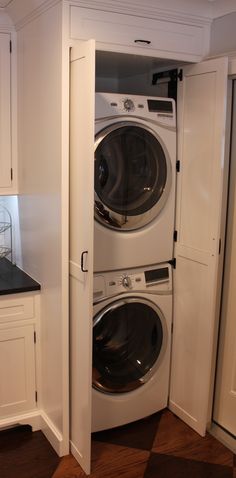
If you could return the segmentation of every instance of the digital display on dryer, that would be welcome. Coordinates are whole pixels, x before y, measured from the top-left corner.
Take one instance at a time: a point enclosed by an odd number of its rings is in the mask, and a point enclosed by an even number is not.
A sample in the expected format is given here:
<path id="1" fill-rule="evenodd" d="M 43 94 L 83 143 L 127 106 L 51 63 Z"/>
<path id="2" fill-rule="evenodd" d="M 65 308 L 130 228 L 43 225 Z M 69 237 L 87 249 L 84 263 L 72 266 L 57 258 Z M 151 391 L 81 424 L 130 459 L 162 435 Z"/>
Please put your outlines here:
<path id="1" fill-rule="evenodd" d="M 171 101 L 167 101 L 163 100 L 164 101 L 158 100 L 149 100 L 149 99 L 147 100 L 148 106 L 148 110 L 151 112 L 169 113 L 173 113 L 173 105 Z"/>
<path id="2" fill-rule="evenodd" d="M 145 277 L 146 283 L 158 282 L 159 281 L 164 280 L 168 280 L 169 278 L 169 271 L 168 267 L 163 267 L 165 268 L 161 268 L 154 270 L 145 271 Z"/>

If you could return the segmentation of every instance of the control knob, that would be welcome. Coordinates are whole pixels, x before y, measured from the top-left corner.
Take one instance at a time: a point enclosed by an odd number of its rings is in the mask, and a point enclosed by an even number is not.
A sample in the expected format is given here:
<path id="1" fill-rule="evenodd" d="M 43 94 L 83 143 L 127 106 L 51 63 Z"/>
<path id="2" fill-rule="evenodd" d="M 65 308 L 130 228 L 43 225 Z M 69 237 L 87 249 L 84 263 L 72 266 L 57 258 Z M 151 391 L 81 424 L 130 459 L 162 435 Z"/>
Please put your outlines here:
<path id="1" fill-rule="evenodd" d="M 127 275 L 125 275 L 122 279 L 122 284 L 125 288 L 130 289 L 132 288 L 132 283 L 131 278 Z"/>
<path id="2" fill-rule="evenodd" d="M 127 111 L 133 111 L 134 109 L 134 104 L 132 100 L 130 99 L 125 99 L 124 102 L 124 109 Z"/>

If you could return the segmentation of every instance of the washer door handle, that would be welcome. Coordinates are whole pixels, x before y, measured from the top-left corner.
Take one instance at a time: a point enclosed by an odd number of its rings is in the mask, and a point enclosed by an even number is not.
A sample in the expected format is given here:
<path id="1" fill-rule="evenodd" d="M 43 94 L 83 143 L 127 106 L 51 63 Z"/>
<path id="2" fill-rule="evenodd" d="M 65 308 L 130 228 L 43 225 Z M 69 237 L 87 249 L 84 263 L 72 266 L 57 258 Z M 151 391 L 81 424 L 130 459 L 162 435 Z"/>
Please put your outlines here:
<path id="1" fill-rule="evenodd" d="M 84 272 L 88 272 L 88 269 L 85 269 L 84 266 L 84 257 L 87 253 L 88 255 L 88 251 L 83 251 L 81 255 L 81 271 Z"/>

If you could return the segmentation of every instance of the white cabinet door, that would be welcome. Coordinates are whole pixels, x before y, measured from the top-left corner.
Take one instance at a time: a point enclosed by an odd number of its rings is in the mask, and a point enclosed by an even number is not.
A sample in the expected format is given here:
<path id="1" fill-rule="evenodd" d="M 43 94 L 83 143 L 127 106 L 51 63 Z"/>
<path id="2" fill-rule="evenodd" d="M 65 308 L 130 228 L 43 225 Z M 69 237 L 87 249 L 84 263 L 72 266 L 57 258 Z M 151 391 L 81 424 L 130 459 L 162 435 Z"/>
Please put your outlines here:
<path id="1" fill-rule="evenodd" d="M 223 291 L 223 299 L 221 313 L 221 322 L 219 348 L 215 393 L 214 416 L 214 421 L 226 430 L 236 437 L 236 325 L 235 321 L 236 313 L 236 221 L 236 95 L 234 95 L 233 102 L 232 142 L 231 147 L 230 182 L 228 209 L 227 232 L 224 278 Z M 234 89 L 236 86 L 236 81 L 234 81 Z"/>
<path id="2" fill-rule="evenodd" d="M 34 339 L 34 325 L 30 325 L 0 330 L 0 419 L 12 415 L 16 415 L 26 411 L 32 410 L 36 406 L 35 399 L 35 362 Z"/>
<path id="3" fill-rule="evenodd" d="M 208 410 L 211 401 L 215 352 L 215 339 L 218 319 L 217 302 L 217 289 L 221 217 L 224 171 L 224 153 L 228 68 L 226 59 L 222 58 L 183 68 L 183 80 L 179 85 L 179 148 L 180 170 L 177 181 L 177 223 L 178 239 L 175 250 L 176 268 L 174 275 L 174 319 L 170 398 L 170 409 L 198 432 L 204 436 L 208 419 Z"/>
<path id="4" fill-rule="evenodd" d="M 94 170 L 94 115 L 95 93 L 95 42 L 91 40 L 87 42 L 78 42 L 71 52 L 71 80 L 70 103 L 70 346 L 71 354 L 70 359 L 71 381 L 71 451 L 86 472 L 90 473 L 91 421 L 92 356 L 92 334 L 93 312 L 92 306 L 93 280 L 93 222 Z"/>
<path id="5" fill-rule="evenodd" d="M 9 188 L 11 185 L 11 117 L 10 94 L 10 35 L 1 33 L 0 36 L 0 188 L 3 188 L 0 194 L 4 193 L 4 188 Z"/>

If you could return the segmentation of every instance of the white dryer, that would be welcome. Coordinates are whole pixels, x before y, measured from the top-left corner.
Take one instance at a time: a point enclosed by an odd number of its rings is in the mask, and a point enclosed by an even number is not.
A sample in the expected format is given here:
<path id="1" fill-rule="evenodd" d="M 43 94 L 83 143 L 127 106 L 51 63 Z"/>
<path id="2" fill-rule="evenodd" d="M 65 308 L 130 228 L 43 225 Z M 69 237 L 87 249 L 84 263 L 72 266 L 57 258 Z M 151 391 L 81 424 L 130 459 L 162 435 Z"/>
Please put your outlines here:
<path id="1" fill-rule="evenodd" d="M 167 406 L 170 368 L 171 333 L 172 315 L 172 271 L 169 264 L 164 264 L 143 269 L 139 268 L 119 272 L 96 274 L 94 280 L 93 354 L 92 424 L 92 432 L 119 426 L 137 420 L 163 409 Z"/>
<path id="2" fill-rule="evenodd" d="M 105 271 L 149 265 L 169 261 L 173 255 L 173 245 L 175 198 L 176 152 L 176 122 L 175 101 L 169 98 L 148 97 L 107 93 L 96 93 L 95 150 L 95 197 L 94 201 L 95 219 L 94 246 L 94 272 Z"/>

